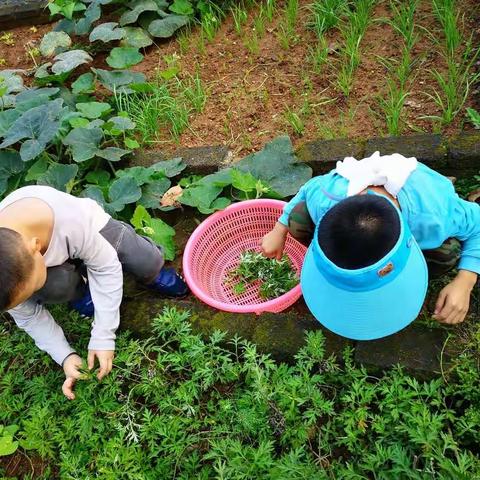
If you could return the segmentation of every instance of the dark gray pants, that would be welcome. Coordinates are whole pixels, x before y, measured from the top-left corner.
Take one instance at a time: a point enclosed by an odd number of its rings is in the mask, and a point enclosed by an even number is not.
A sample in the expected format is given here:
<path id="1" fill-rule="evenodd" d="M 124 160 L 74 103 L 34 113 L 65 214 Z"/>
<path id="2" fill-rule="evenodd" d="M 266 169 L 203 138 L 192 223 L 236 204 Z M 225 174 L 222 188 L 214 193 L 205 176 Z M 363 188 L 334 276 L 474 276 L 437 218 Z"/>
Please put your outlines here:
<path id="1" fill-rule="evenodd" d="M 164 262 L 162 249 L 149 238 L 138 235 L 130 225 L 110 218 L 106 226 L 99 232 L 116 250 L 124 272 L 130 273 L 143 283 L 148 284 L 154 280 L 163 266 Z M 85 266 L 81 261 L 71 260 L 61 265 L 47 268 L 47 277 L 45 285 L 34 294 L 34 299 L 42 303 L 64 303 L 80 299 L 85 295 L 87 287 L 86 283 L 87 271 Z"/>

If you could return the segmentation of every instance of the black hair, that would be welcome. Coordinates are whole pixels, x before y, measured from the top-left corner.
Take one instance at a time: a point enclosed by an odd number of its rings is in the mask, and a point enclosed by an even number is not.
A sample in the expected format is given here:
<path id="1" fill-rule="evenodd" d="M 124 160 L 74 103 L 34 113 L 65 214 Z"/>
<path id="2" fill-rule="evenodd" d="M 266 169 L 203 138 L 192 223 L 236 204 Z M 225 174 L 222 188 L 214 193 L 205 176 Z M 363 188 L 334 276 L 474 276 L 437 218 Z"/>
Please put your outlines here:
<path id="1" fill-rule="evenodd" d="M 33 259 L 27 250 L 25 246 L 21 235 L 17 232 L 8 228 L 0 227 L 0 311 L 5 311 L 11 304 L 16 294 L 21 286 L 29 277 L 33 269 Z"/>
<path id="2" fill-rule="evenodd" d="M 401 226 L 397 212 L 393 205 L 383 196 L 366 194 L 353 196 L 341 201 L 327 212 L 320 222 L 318 234 L 318 241 L 321 248 L 329 260 L 341 268 L 348 269 L 358 269 L 374 264 L 388 253 L 395 245 L 400 234 Z"/>

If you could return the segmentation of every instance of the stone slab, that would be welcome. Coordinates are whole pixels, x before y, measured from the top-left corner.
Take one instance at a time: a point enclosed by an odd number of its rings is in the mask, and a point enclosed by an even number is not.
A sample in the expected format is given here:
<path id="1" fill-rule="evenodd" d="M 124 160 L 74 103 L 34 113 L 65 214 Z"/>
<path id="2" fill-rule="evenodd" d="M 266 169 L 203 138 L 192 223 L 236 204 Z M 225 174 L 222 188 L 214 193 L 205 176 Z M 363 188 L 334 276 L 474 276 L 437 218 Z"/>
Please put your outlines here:
<path id="1" fill-rule="evenodd" d="M 442 373 L 442 359 L 444 371 L 448 366 L 448 354 L 444 352 L 443 360 L 442 353 L 447 336 L 447 331 L 440 328 L 430 328 L 420 325 L 413 324 L 396 334 L 381 339 L 369 341 L 357 341 L 355 349 L 355 360 L 367 367 L 381 369 L 400 364 L 408 371 L 418 376 L 422 376 L 426 378 Z"/>
<path id="2" fill-rule="evenodd" d="M 313 316 L 301 314 L 293 308 L 278 314 L 266 313 L 258 316 L 254 314 L 239 314 L 223 312 L 209 307 L 192 297 L 176 301 L 162 299 L 148 292 L 140 292 L 130 298 L 126 295 L 122 304 L 121 315 L 121 328 L 126 329 L 139 336 L 147 336 L 150 332 L 150 321 L 162 312 L 164 308 L 173 306 L 190 311 L 191 315 L 190 320 L 194 332 L 207 336 L 217 329 L 227 333 L 227 339 L 231 339 L 236 335 L 255 343 L 260 353 L 269 353 L 277 361 L 292 362 L 295 354 L 305 343 L 305 331 L 322 330 L 326 338 L 325 346 L 327 355 L 335 354 L 340 361 L 344 348 L 352 343 L 345 339 L 323 329 Z"/>
<path id="3" fill-rule="evenodd" d="M 49 12 L 46 8 L 49 0 L 0 0 L 0 29 L 12 28 L 24 25 L 36 25 L 50 22 L 50 17 Z"/>
<path id="4" fill-rule="evenodd" d="M 132 156 L 129 164 L 136 165 L 141 165 L 148 166 L 159 161 L 177 157 L 182 157 L 187 165 L 186 173 L 204 175 L 214 173 L 220 168 L 224 167 L 227 162 L 229 152 L 226 146 L 219 145 L 217 146 L 193 147 L 189 148 L 180 148 L 172 154 L 167 155 L 161 151 L 148 151 L 140 152 Z"/>
<path id="5" fill-rule="evenodd" d="M 364 142 L 350 139 L 336 139 L 334 140 L 321 140 L 306 143 L 296 151 L 296 155 L 299 160 L 307 163 L 313 170 L 313 175 L 319 175 L 327 173 L 336 166 L 336 162 L 342 160 L 349 155 L 359 159 L 363 157 L 365 148 Z"/>
<path id="6" fill-rule="evenodd" d="M 480 170 L 480 131 L 474 131 L 470 132 L 463 132 L 450 140 L 448 147 L 448 167 L 452 172 L 461 171 L 463 175 L 469 175 L 478 174 Z"/>
<path id="7" fill-rule="evenodd" d="M 444 173 L 447 166 L 447 150 L 446 143 L 441 135 L 427 134 L 420 134 L 408 136 L 396 136 L 373 138 L 366 141 L 365 156 L 368 157 L 378 150 L 383 155 L 399 153 L 407 157 L 414 157 L 421 162 L 442 173 Z"/>

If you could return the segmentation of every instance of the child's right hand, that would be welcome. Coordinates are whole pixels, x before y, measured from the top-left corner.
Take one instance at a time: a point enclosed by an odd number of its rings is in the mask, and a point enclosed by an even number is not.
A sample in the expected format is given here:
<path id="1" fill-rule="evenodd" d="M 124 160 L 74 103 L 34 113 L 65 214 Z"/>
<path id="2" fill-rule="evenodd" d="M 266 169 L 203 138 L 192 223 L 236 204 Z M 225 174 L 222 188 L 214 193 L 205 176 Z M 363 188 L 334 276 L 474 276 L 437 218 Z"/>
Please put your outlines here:
<path id="1" fill-rule="evenodd" d="M 261 242 L 262 254 L 268 258 L 275 258 L 279 260 L 282 258 L 283 253 L 288 232 L 288 228 L 281 223 L 277 222 L 274 228 L 267 234 L 263 238 Z"/>
<path id="2" fill-rule="evenodd" d="M 79 370 L 83 366 L 83 361 L 81 357 L 76 354 L 72 354 L 66 358 L 63 364 L 64 374 L 65 372 L 66 379 L 62 387 L 62 391 L 66 397 L 70 400 L 75 399 L 75 395 L 73 391 L 76 380 L 80 378 L 82 374 Z"/>

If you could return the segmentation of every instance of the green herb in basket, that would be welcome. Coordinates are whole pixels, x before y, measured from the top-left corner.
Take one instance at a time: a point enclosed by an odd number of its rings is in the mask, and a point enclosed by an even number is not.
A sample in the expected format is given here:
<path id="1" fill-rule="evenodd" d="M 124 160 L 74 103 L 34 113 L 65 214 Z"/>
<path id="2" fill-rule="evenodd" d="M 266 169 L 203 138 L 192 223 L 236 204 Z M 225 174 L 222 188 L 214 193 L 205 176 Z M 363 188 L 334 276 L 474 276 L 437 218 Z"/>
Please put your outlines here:
<path id="1" fill-rule="evenodd" d="M 252 251 L 245 251 L 240 256 L 240 260 L 238 266 L 229 272 L 227 279 L 229 283 L 234 282 L 233 290 L 235 294 L 241 294 L 245 292 L 247 285 L 256 282 L 260 282 L 259 289 L 259 293 L 261 298 L 268 300 L 276 298 L 291 290 L 299 283 L 296 273 L 288 256 L 284 255 L 281 260 L 271 259 L 266 258 L 262 254 Z"/>

